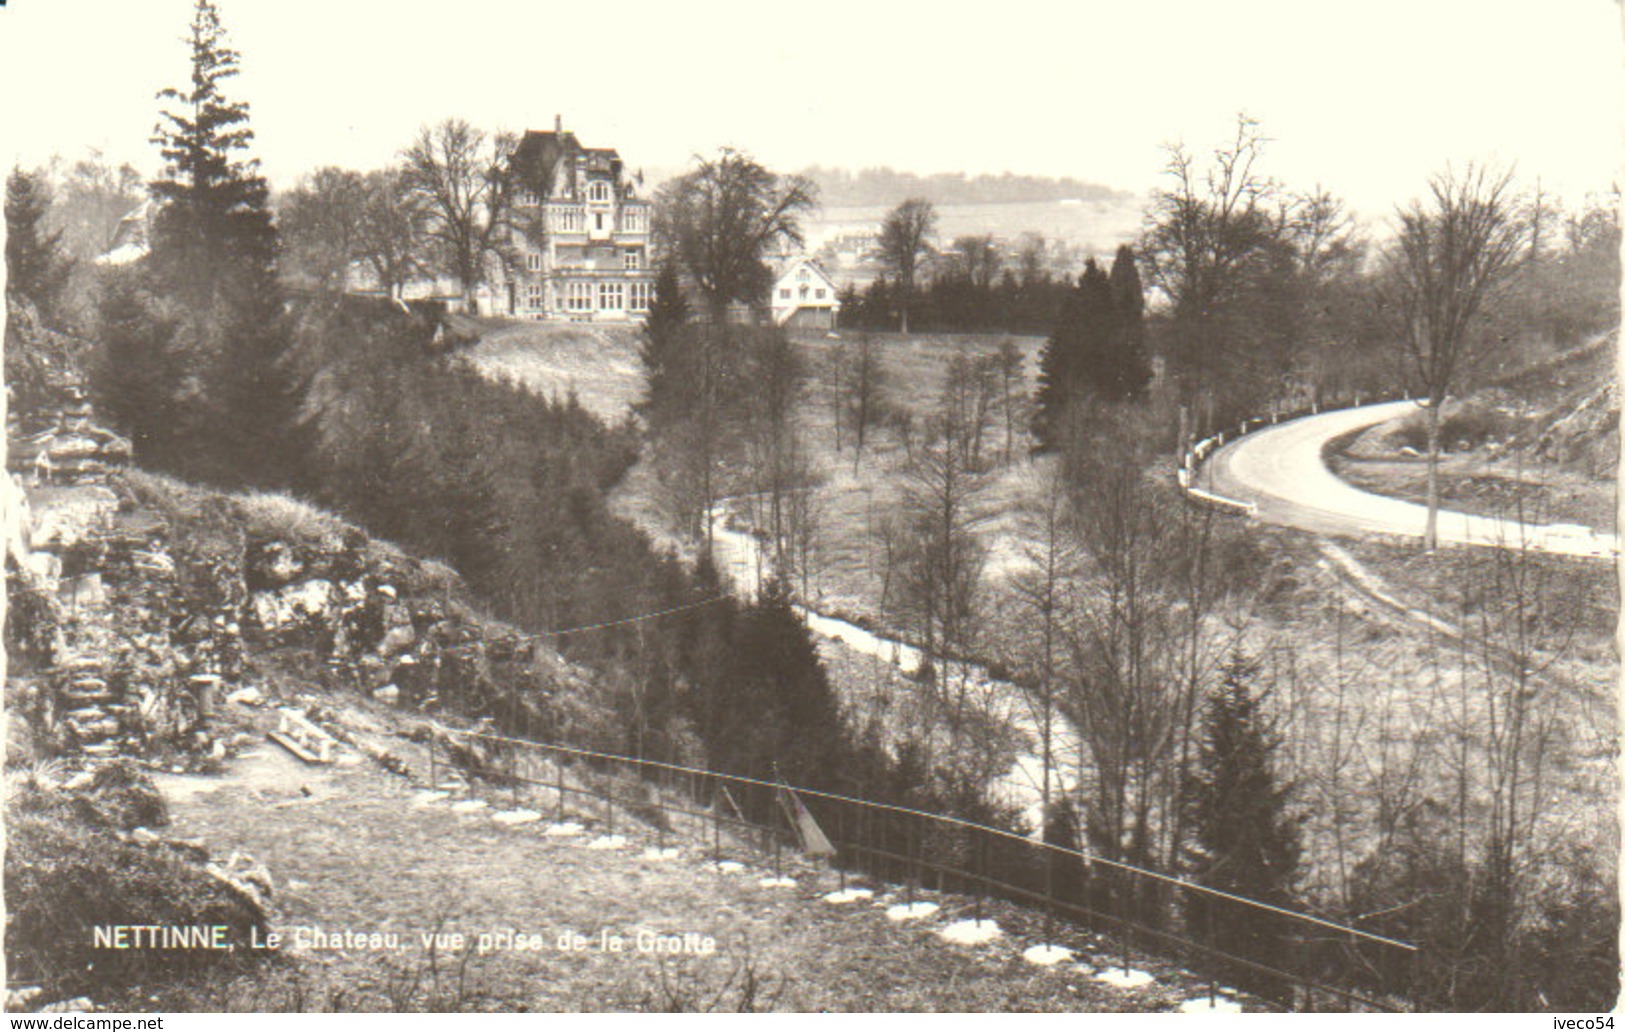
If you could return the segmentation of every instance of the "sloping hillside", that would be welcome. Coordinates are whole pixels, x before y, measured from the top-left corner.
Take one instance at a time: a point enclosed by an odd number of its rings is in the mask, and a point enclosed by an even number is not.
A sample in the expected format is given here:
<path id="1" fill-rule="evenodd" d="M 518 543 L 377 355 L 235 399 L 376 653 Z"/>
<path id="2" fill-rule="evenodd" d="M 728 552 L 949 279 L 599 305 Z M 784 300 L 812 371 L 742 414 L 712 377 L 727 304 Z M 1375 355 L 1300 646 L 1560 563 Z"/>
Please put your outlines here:
<path id="1" fill-rule="evenodd" d="M 885 910 L 899 899 L 882 885 L 843 904 L 823 899 L 839 887 L 836 873 L 794 861 L 775 879 L 770 863 L 725 838 L 721 864 L 707 843 L 621 818 L 615 838 L 604 836 L 596 814 L 568 808 L 561 823 L 549 800 L 524 798 L 516 811 L 506 790 L 492 791 L 484 807 L 422 791 L 422 785 L 357 762 L 320 770 L 303 766 L 272 746 L 262 745 L 238 759 L 224 777 L 168 776 L 158 781 L 172 801 L 175 834 L 205 836 L 216 852 L 239 851 L 259 857 L 275 877 L 283 962 L 200 991 L 192 985 L 145 994 L 156 1009 L 202 1005 L 224 1009 L 336 1006 L 340 1009 L 601 1010 L 1167 1010 L 1202 996 L 1193 978 L 1154 964 L 1155 981 L 1129 992 L 1092 976 L 1110 957 L 1090 957 L 1088 938 L 1069 932 L 1080 961 L 1042 968 L 1021 957 L 1039 929 L 1035 918 L 1008 907 L 990 911 L 1006 934 L 985 947 L 954 946 L 938 934 L 951 922 L 970 915 L 971 900 L 924 894 L 943 908 L 930 920 L 896 921 Z M 357 706 L 336 715 L 361 740 L 388 741 L 417 778 L 425 774 L 423 749 L 391 735 L 389 715 Z M 349 933 L 400 936 L 397 942 L 331 947 L 315 936 L 317 930 L 332 938 Z M 580 948 L 560 949 L 561 935 L 584 934 Z M 610 949 L 604 935 L 623 937 L 622 951 Z M 421 936 L 440 934 L 434 956 Z"/>
<path id="2" fill-rule="evenodd" d="M 598 326 L 550 323 L 511 323 L 487 331 L 476 345 L 463 354 L 486 375 L 498 380 L 514 380 L 544 397 L 564 397 L 573 392 L 582 406 L 612 425 L 626 418 L 642 390 L 643 376 L 637 353 L 639 329 L 629 326 Z"/>
<path id="3" fill-rule="evenodd" d="M 1077 957 L 1044 967 L 1022 957 L 1039 932 L 1039 917 L 1008 905 L 990 909 L 1003 934 L 987 946 L 954 945 L 938 933 L 970 912 L 970 900 L 935 895 L 936 917 L 904 923 L 889 918 L 887 886 L 831 904 L 837 874 L 794 862 L 793 882 L 765 884 L 769 862 L 724 836 L 722 865 L 707 838 L 622 816 L 615 839 L 599 835 L 599 812 L 460 778 L 431 783 L 423 711 L 457 723 L 523 695 L 588 713 L 596 704 L 593 678 L 534 648 L 514 649 L 512 629 L 481 616 L 454 573 L 366 537 L 339 519 L 282 496 L 223 494 L 132 471 L 107 480 L 116 509 L 82 529 L 71 605 L 28 570 L 14 570 L 10 597 L 44 599 L 23 609 L 7 684 L 12 792 L 8 792 L 7 909 L 31 920 L 8 928 L 16 1008 L 159 1010 L 411 1009 L 1150 1010 L 1207 1006 L 1195 978 L 1137 955 L 1132 990 L 1115 987 L 1117 948 L 1064 928 L 1058 937 Z M 93 941 L 97 924 L 228 924 L 233 950 L 204 956 L 166 948 L 111 972 Z M 292 712 L 335 739 L 336 764 L 310 767 L 267 738 Z M 626 952 L 558 949 L 564 931 L 625 936 Z M 531 947 L 477 951 L 478 936 L 516 930 L 532 935 Z M 655 951 L 637 948 L 639 932 L 666 934 Z M 696 954 L 685 933 L 714 939 L 714 949 Z M 67 890 L 80 878 L 102 887 L 91 895 Z M 95 689 L 75 711 L 68 697 Z"/>

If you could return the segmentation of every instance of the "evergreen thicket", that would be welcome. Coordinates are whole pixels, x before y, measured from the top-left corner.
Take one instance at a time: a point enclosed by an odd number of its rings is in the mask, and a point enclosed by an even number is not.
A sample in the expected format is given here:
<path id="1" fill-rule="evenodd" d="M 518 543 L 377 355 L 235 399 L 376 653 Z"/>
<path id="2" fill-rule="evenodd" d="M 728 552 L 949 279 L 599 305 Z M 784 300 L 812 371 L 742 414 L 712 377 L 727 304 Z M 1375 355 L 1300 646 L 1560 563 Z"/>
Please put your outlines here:
<path id="1" fill-rule="evenodd" d="M 907 293 L 909 330 L 916 332 L 969 332 L 1035 335 L 1046 333 L 1053 327 L 1058 310 L 1073 284 L 1064 277 L 1055 277 L 1040 268 L 1018 272 L 1008 268 L 986 283 L 979 282 L 953 267 Z M 879 276 L 863 291 L 850 284 L 840 292 L 840 321 L 843 328 L 883 331 L 900 331 L 904 291 L 891 277 Z"/>
<path id="2" fill-rule="evenodd" d="M 1244 655 L 1233 654 L 1225 666 L 1220 684 L 1210 693 L 1201 729 L 1197 764 L 1185 792 L 1191 836 L 1186 863 L 1194 879 L 1201 884 L 1234 895 L 1288 909 L 1296 908 L 1295 886 L 1301 850 L 1299 820 L 1290 813 L 1290 788 L 1277 780 L 1275 756 L 1279 743 L 1254 686 L 1259 667 Z M 1285 955 L 1286 923 L 1270 912 L 1202 894 L 1187 894 L 1185 917 L 1195 935 L 1224 952 L 1268 963 Z M 1278 991 L 1251 972 L 1238 972 L 1236 976 L 1264 989 Z"/>
<path id="3" fill-rule="evenodd" d="M 52 206 L 52 190 L 41 173 L 15 168 L 7 179 L 4 208 L 6 228 L 5 256 L 7 293 L 32 303 L 48 324 L 55 325 L 59 301 L 73 270 L 73 263 L 65 254 L 62 229 L 52 230 L 48 222 Z"/>
<path id="4" fill-rule="evenodd" d="M 1034 431 L 1042 447 L 1059 447 L 1074 408 L 1089 401 L 1114 403 L 1132 400 L 1143 395 L 1151 379 L 1151 370 L 1145 349 L 1144 299 L 1132 249 L 1120 246 L 1109 275 L 1090 258 L 1077 286 L 1065 297 L 1053 330 L 1040 354 Z"/>
<path id="5" fill-rule="evenodd" d="M 108 291 L 99 317 L 106 350 L 97 385 L 107 408 L 124 411 L 140 460 L 151 467 L 228 486 L 280 485 L 289 479 L 300 443 L 290 435 L 295 399 L 282 360 L 286 338 L 277 272 L 278 241 L 268 204 L 268 189 L 255 161 L 243 156 L 253 139 L 247 103 L 228 97 L 223 85 L 240 72 L 240 56 L 229 47 L 214 3 L 198 0 L 190 29 L 191 69 L 188 89 L 167 89 L 158 96 L 170 103 L 154 133 L 165 162 L 163 175 L 150 186 L 158 206 L 147 259 L 121 276 L 129 280 Z M 148 405 L 128 402 L 131 395 L 150 399 Z"/>

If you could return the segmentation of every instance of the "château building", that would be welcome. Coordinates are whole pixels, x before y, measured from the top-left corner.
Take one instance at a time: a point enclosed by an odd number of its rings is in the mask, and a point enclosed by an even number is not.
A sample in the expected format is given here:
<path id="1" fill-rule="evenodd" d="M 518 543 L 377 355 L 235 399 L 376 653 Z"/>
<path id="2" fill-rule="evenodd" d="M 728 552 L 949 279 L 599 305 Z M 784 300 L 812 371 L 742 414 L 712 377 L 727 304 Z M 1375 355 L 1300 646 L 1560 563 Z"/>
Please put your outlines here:
<path id="1" fill-rule="evenodd" d="M 653 300 L 655 275 L 650 251 L 651 205 L 637 195 L 642 176 L 629 176 L 616 149 L 586 147 L 556 119 L 552 132 L 526 131 L 510 161 L 514 206 L 513 255 L 504 285 L 507 314 L 522 318 L 585 321 L 623 321 L 643 317 Z"/>

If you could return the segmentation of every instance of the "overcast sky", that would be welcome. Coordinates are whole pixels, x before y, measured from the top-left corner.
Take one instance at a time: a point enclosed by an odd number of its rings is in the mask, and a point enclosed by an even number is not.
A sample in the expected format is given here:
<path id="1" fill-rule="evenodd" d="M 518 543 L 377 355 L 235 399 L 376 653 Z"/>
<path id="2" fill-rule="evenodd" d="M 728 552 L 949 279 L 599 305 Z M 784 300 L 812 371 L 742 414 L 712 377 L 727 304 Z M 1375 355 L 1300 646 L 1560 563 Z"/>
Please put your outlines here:
<path id="1" fill-rule="evenodd" d="M 1448 161 L 1501 159 L 1574 201 L 1617 180 L 1621 154 L 1621 16 L 1616 0 L 1325 0 L 1100 0 L 897 3 L 890 0 L 511 2 L 499 0 L 220 0 L 223 20 L 244 61 L 234 91 L 251 103 L 257 156 L 279 186 L 324 163 L 369 169 L 387 163 L 420 124 L 454 114 L 490 128 L 549 128 L 557 112 L 588 146 L 616 146 L 633 167 L 670 168 L 725 143 L 782 170 L 821 165 L 1071 176 L 1141 193 L 1157 185 L 1165 141 L 1181 139 L 1203 150 L 1224 139 L 1243 109 L 1273 138 L 1266 171 L 1294 187 L 1323 183 L 1368 213 L 1384 214 Z M 1 158 L 30 164 L 93 147 L 152 172 L 156 91 L 186 79 L 185 31 L 193 0 L 11 0 L 0 12 Z"/>

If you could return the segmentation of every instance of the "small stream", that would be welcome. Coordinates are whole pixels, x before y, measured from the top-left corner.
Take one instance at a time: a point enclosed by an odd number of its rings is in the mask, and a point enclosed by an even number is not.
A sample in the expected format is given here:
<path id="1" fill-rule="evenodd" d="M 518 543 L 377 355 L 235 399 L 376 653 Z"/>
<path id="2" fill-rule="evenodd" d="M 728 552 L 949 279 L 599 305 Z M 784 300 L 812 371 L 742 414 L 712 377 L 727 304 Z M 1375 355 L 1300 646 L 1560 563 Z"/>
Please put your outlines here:
<path id="1" fill-rule="evenodd" d="M 1034 829 L 1041 829 L 1043 768 L 1042 759 L 1034 750 L 1041 748 L 1041 713 L 1022 687 L 993 677 L 981 666 L 951 660 L 956 675 L 963 672 L 990 714 L 1016 729 L 1032 746 L 1018 754 L 1009 771 L 993 784 L 996 797 L 1019 808 Z M 797 602 L 796 607 L 811 631 L 866 657 L 875 657 L 896 667 L 904 675 L 919 671 L 924 654 L 919 647 L 887 638 L 848 621 L 822 614 Z M 728 573 L 741 597 L 753 597 L 759 589 L 765 565 L 761 543 L 753 534 L 728 526 L 726 502 L 713 511 L 713 558 L 719 570 Z M 1080 738 L 1063 713 L 1052 714 L 1052 789 L 1057 792 L 1072 790 L 1081 754 Z M 934 656 L 934 667 L 946 671 L 949 661 Z"/>

